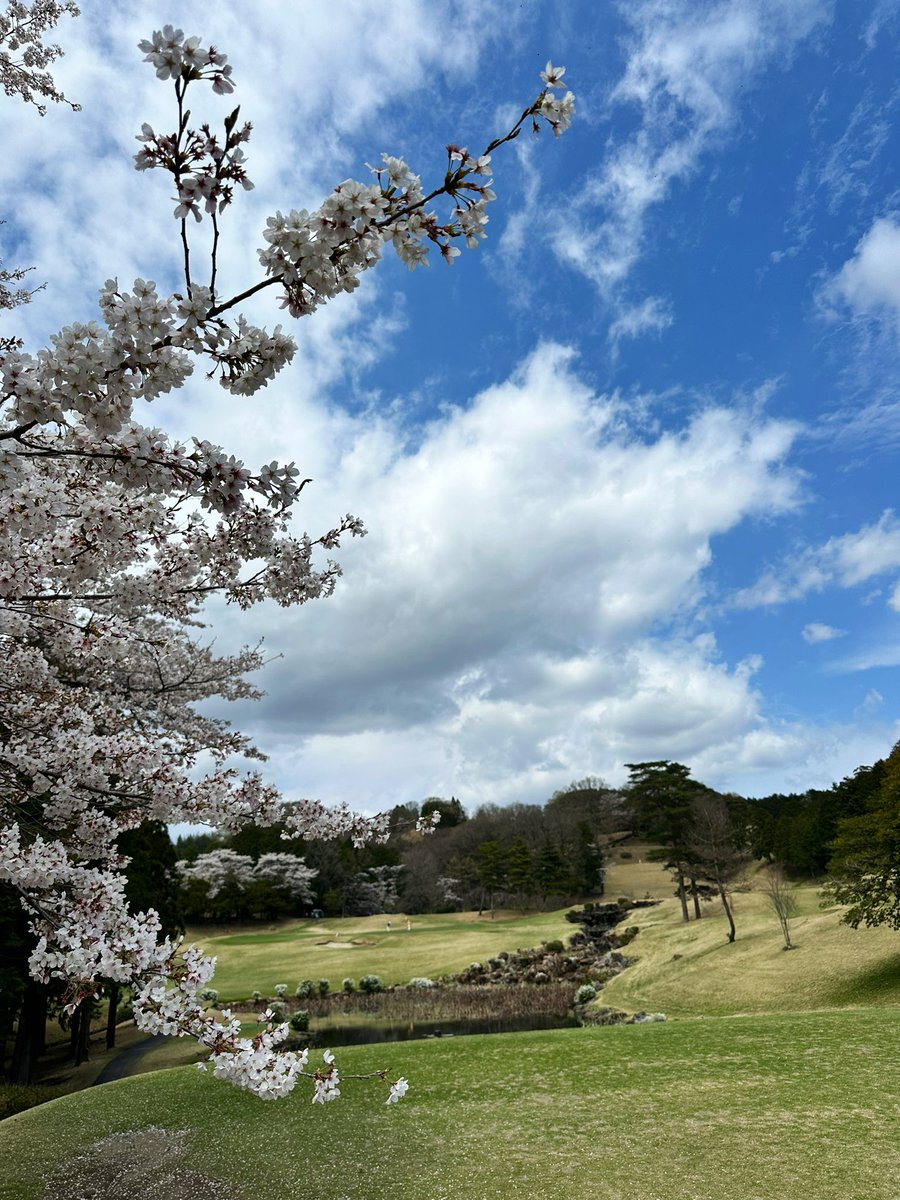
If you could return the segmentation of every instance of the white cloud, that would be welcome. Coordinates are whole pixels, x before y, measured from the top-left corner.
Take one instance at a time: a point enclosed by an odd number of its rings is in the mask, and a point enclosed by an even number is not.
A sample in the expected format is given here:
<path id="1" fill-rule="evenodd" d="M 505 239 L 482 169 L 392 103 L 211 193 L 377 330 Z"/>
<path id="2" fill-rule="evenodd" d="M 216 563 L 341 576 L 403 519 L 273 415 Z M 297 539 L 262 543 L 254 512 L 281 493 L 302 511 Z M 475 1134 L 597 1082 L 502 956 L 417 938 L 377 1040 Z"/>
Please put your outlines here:
<path id="1" fill-rule="evenodd" d="M 846 631 L 818 622 L 813 622 L 806 625 L 802 631 L 802 637 L 808 644 L 812 645 L 836 639 L 846 635 Z"/>
<path id="2" fill-rule="evenodd" d="M 786 512 L 797 503 L 798 479 L 784 463 L 796 428 L 741 407 L 700 411 L 680 429 L 642 438 L 617 396 L 596 395 L 580 380 L 571 351 L 548 343 L 535 351 L 516 373 L 431 423 L 412 446 L 406 442 L 402 414 L 358 417 L 275 396 L 281 428 L 305 428 L 304 471 L 329 483 L 305 492 L 304 520 L 313 531 L 346 509 L 363 514 L 371 535 L 340 553 L 345 575 L 334 598 L 297 612 L 241 615 L 241 639 L 265 632 L 269 649 L 286 656 L 266 670 L 267 701 L 241 712 L 240 724 L 254 729 L 285 786 L 293 773 L 333 797 L 367 777 L 366 794 L 414 796 L 442 789 L 486 799 L 539 798 L 586 770 L 615 771 L 631 756 L 686 756 L 759 720 L 758 699 L 749 681 L 756 663 L 729 668 L 711 640 L 665 630 L 689 626 L 705 591 L 712 539 L 751 517 Z M 268 425 L 244 436 L 244 452 L 251 462 L 278 456 Z M 221 637 L 238 637 L 229 614 L 212 610 Z"/>
<path id="3" fill-rule="evenodd" d="M 747 796 L 761 796 L 776 791 L 782 793 L 805 792 L 810 788 L 828 788 L 836 781 L 848 776 L 862 763 L 871 763 L 885 756 L 886 749 L 900 737 L 900 723 L 876 722 L 868 712 L 858 724 L 821 726 L 800 722 L 791 723 L 770 721 L 741 734 L 730 742 L 722 742 L 701 752 L 691 764 L 696 777 Z"/>
<path id="4" fill-rule="evenodd" d="M 875 0 L 868 22 L 862 35 L 868 49 L 873 49 L 877 42 L 880 35 L 884 29 L 900 24 L 900 3 L 896 0 Z"/>
<path id="5" fill-rule="evenodd" d="M 855 711 L 855 715 L 860 716 L 867 716 L 872 714 L 879 710 L 883 704 L 884 700 L 883 696 L 878 690 L 873 688 L 867 692 L 860 706 Z"/>
<path id="6" fill-rule="evenodd" d="M 857 245 L 853 255 L 822 290 L 821 297 L 826 304 L 844 306 L 854 314 L 871 314 L 886 313 L 896 318 L 900 315 L 900 223 L 893 217 L 878 218 Z"/>
<path id="7" fill-rule="evenodd" d="M 856 653 L 831 664 L 831 671 L 836 674 L 850 674 L 878 668 L 890 668 L 900 666 L 900 643 L 893 637 L 879 637 L 876 643 Z"/>
<path id="8" fill-rule="evenodd" d="M 790 6 L 768 0 L 731 0 L 701 5 L 689 0 L 631 0 L 622 10 L 632 29 L 624 74 L 611 93 L 611 104 L 638 113 L 638 129 L 625 141 L 613 145 L 581 192 L 575 215 L 556 235 L 557 254 L 589 277 L 607 297 L 615 295 L 644 251 L 648 213 L 667 198 L 675 185 L 692 177 L 703 159 L 738 123 L 741 99 L 769 67 L 786 63 L 796 46 L 829 16 L 830 5 L 812 0 L 796 0 Z"/>
<path id="9" fill-rule="evenodd" d="M 737 592 L 730 603 L 736 608 L 751 608 L 781 604 L 833 586 L 850 588 L 882 574 L 900 569 L 900 523 L 891 510 L 886 510 L 876 523 L 861 527 L 858 531 L 832 538 L 819 547 L 811 547 L 785 560 L 777 569 L 764 572 L 753 585 Z M 899 594 L 895 590 L 891 605 Z"/>
<path id="10" fill-rule="evenodd" d="M 660 332 L 670 327 L 674 320 L 669 301 L 652 295 L 639 304 L 622 309 L 610 327 L 607 337 L 615 350 L 623 339 L 636 337 L 645 332 Z"/>

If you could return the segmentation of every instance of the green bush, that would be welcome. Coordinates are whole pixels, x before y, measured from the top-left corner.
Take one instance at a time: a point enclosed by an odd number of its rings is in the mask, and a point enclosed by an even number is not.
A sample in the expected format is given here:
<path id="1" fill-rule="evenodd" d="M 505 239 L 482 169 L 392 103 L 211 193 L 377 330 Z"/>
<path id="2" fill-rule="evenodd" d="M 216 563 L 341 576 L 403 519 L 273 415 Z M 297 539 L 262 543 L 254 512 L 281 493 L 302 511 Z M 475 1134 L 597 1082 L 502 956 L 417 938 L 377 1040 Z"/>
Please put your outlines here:
<path id="1" fill-rule="evenodd" d="M 640 931 L 638 926 L 625 927 L 625 930 L 617 934 L 618 945 L 621 947 L 631 943 Z"/>
<path id="2" fill-rule="evenodd" d="M 595 999 L 597 995 L 597 989 L 592 985 L 588 983 L 581 986 L 577 989 L 574 998 L 575 1005 L 583 1005 L 589 1003 Z"/>
<path id="3" fill-rule="evenodd" d="M 369 994 L 381 992 L 384 990 L 384 985 L 381 977 L 374 974 L 368 974 L 360 978 L 359 984 L 360 990 Z"/>
<path id="4" fill-rule="evenodd" d="M 313 981 L 309 979 L 305 979 L 298 983 L 295 993 L 296 998 L 301 999 L 308 998 L 313 995 L 315 988 Z"/>
<path id="5" fill-rule="evenodd" d="M 261 992 L 255 989 L 252 993 L 251 998 L 253 1002 L 258 1004 L 262 1000 Z"/>
<path id="6" fill-rule="evenodd" d="M 199 998 L 206 1003 L 214 1007 L 218 999 L 219 992 L 213 988 L 203 988 L 199 994 Z"/>
<path id="7" fill-rule="evenodd" d="M 286 993 L 288 985 L 283 983 L 279 983 L 275 985 L 274 991 L 276 996 L 280 999 L 284 997 Z"/>
<path id="8" fill-rule="evenodd" d="M 308 1010 L 298 1010 L 290 1017 L 289 1022 L 291 1029 L 296 1032 L 306 1032 L 309 1030 L 310 1016 Z"/>
<path id="9" fill-rule="evenodd" d="M 318 992 L 320 996 L 324 996 L 328 994 L 330 989 L 330 983 L 328 979 L 318 979 Z"/>
<path id="10" fill-rule="evenodd" d="M 274 1025 L 284 1022 L 287 1017 L 286 1005 L 281 1001 L 273 1001 L 268 1007 L 272 1014 L 271 1021 Z"/>
<path id="11" fill-rule="evenodd" d="M 424 990 L 433 989 L 436 985 L 434 981 L 427 977 L 414 977 L 408 982 L 407 987 L 413 990 Z"/>
<path id="12" fill-rule="evenodd" d="M 344 978 L 342 982 L 342 989 L 344 993 L 349 994 L 353 993 L 356 989 L 355 981 L 351 978 Z"/>
<path id="13" fill-rule="evenodd" d="M 555 939 L 544 942 L 543 945 L 547 953 L 560 953 L 564 951 L 564 946 L 561 940 Z"/>

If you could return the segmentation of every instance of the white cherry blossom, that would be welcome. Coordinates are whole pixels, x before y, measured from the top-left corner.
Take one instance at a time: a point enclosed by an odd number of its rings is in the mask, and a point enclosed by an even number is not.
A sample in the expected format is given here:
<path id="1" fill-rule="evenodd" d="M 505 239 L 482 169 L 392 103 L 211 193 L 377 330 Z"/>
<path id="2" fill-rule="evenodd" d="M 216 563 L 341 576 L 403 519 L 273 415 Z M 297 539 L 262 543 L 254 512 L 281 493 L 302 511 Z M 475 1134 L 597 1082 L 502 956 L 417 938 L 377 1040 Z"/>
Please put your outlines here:
<path id="1" fill-rule="evenodd" d="M 284 823 L 287 837 L 348 837 L 358 844 L 387 837 L 388 817 L 369 818 L 310 799 L 287 805 L 258 770 L 236 770 L 232 759 L 262 757 L 244 736 L 196 709 L 208 698 L 245 699 L 260 694 L 245 677 L 264 663 L 257 649 L 219 657 L 201 639 L 204 600 L 213 592 L 243 609 L 270 599 L 286 607 L 328 597 L 341 574 L 330 554 L 366 531 L 359 517 L 346 513 L 318 537 L 293 532 L 292 518 L 308 481 L 293 462 L 253 468 L 222 447 L 200 437 L 185 445 L 135 419 L 135 405 L 180 389 L 198 364 L 232 395 L 252 396 L 291 361 L 297 346 L 280 325 L 269 333 L 238 312 L 242 299 L 275 286 L 290 317 L 306 316 L 356 285 L 389 245 L 410 268 L 427 263 L 432 247 L 448 262 L 486 237 L 492 155 L 529 122 L 546 121 L 559 136 L 575 111 L 571 93 L 554 98 L 564 69 L 547 66 L 544 89 L 507 134 L 478 154 L 447 146 L 447 177 L 429 193 L 403 158 L 385 155 L 368 183 L 344 179 L 316 210 L 276 211 L 262 232 L 261 278 L 230 299 L 218 293 L 215 248 L 200 275 L 190 251 L 189 224 L 218 223 L 237 187 L 250 188 L 244 148 L 251 130 L 231 112 L 220 135 L 189 127 L 184 102 L 188 88 L 207 82 L 219 95 L 233 91 L 231 68 L 223 52 L 168 24 L 139 45 L 147 63 L 174 88 L 179 123 L 170 135 L 142 125 L 136 169 L 170 171 L 184 254 L 184 284 L 177 293 L 161 295 L 154 280 L 136 279 L 130 289 L 111 278 L 100 288 L 98 320 L 70 323 L 34 353 L 4 342 L 0 351 L 0 681 L 0 878 L 18 890 L 36 938 L 29 966 L 35 980 L 64 979 L 70 1008 L 108 979 L 133 987 L 135 1021 L 143 1030 L 193 1038 L 208 1050 L 212 1074 L 269 1100 L 287 1095 L 302 1078 L 312 1082 L 314 1104 L 339 1097 L 341 1079 L 331 1052 L 310 1072 L 307 1051 L 284 1050 L 289 1028 L 264 1011 L 255 1037 L 242 1037 L 237 1019 L 209 1014 L 200 996 L 214 975 L 214 959 L 163 936 L 156 912 L 131 913 L 126 900 L 117 836 L 147 820 L 207 823 L 223 830 Z M 294 856 L 271 854 L 257 864 L 220 850 L 183 871 L 206 874 L 217 889 L 228 877 L 279 879 L 292 894 L 304 895 L 312 873 Z M 10 84 L 10 59 L 0 54 L 0 74 L 10 92 L 59 98 L 46 82 Z M 33 10 L 76 13 L 74 6 L 42 0 Z M 401 1078 L 390 1085 L 388 1105 L 402 1098 L 409 1084 Z M 21 23 L 33 9 L 15 3 L 8 10 Z M 0 20 L 0 46 L 12 45 L 10 27 Z"/>

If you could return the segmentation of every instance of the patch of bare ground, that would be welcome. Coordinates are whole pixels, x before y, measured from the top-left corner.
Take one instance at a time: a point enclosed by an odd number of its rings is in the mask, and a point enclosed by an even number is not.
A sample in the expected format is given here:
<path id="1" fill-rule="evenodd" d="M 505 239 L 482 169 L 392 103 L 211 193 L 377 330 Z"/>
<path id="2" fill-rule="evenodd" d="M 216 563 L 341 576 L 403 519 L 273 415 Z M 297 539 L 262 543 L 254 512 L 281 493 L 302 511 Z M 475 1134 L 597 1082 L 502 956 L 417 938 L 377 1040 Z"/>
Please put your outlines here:
<path id="1" fill-rule="evenodd" d="M 172 1131 L 157 1126 L 138 1130 L 115 1133 L 93 1144 L 80 1154 L 64 1163 L 44 1180 L 45 1188 L 40 1200 L 186 1200 L 245 1200 L 244 1195 L 230 1186 L 184 1165 L 187 1131 Z"/>

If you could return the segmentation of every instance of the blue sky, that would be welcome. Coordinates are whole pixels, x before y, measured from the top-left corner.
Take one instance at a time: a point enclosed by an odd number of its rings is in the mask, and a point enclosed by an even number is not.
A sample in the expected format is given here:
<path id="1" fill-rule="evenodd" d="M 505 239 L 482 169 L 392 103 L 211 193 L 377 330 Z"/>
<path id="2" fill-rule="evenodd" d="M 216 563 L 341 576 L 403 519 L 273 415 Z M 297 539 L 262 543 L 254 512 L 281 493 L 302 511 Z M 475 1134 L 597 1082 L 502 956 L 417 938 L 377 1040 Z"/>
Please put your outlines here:
<path id="1" fill-rule="evenodd" d="M 479 150 L 535 96 L 546 59 L 566 66 L 579 114 L 563 139 L 523 137 L 497 154 L 489 239 L 476 251 L 412 274 L 389 256 L 359 289 L 294 328 L 301 350 L 293 366 L 249 405 L 196 378 L 147 417 L 179 436 L 210 437 L 253 463 L 292 458 L 316 483 L 305 491 L 298 525 L 317 534 L 347 510 L 361 515 L 371 533 L 340 553 L 345 575 L 334 598 L 295 611 L 209 609 L 210 631 L 223 649 L 263 637 L 276 659 L 265 670 L 266 700 L 228 712 L 271 757 L 267 770 L 288 794 L 347 801 L 369 811 L 432 794 L 460 796 L 464 803 L 538 801 L 586 773 L 621 782 L 626 761 L 674 757 L 711 785 L 752 795 L 822 786 L 887 753 L 898 736 L 900 648 L 900 516 L 895 516 L 900 410 L 896 387 L 900 322 L 900 203 L 897 60 L 900 2 L 573 0 L 561 5 L 421 0 L 257 3 L 251 28 L 243 4 L 97 4 L 57 33 L 68 54 L 55 73 L 84 111 L 36 114 L 7 102 L 8 152 L 0 166 L 5 205 L 4 258 L 33 265 L 49 287 L 13 319 L 33 347 L 64 323 L 93 316 L 98 286 L 111 274 L 177 287 L 177 229 L 164 180 L 132 171 L 133 137 L 145 119 L 159 129 L 172 124 L 170 92 L 141 61 L 135 42 L 171 20 L 229 53 L 243 114 L 256 127 L 248 150 L 255 191 L 238 199 L 226 225 L 222 286 L 238 291 L 259 276 L 254 254 L 266 216 L 278 208 L 315 206 L 340 179 L 362 178 L 382 151 L 403 155 L 426 182 L 439 177 L 448 140 Z M 283 315 L 263 298 L 247 314 L 271 326 Z M 223 117 L 231 105 L 205 94 L 203 116 Z"/>

